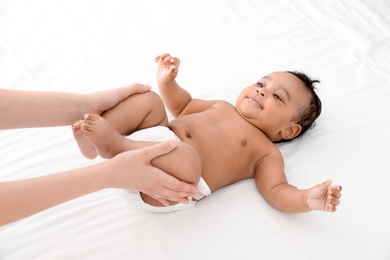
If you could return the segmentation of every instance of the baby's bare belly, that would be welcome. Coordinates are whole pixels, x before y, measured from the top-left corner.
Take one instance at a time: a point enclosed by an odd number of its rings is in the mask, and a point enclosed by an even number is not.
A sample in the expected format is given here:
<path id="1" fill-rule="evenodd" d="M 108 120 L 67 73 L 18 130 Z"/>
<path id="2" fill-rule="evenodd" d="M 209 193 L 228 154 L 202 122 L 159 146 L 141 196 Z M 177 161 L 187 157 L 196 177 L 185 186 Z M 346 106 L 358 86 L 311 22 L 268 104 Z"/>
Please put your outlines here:
<path id="1" fill-rule="evenodd" d="M 194 147 L 198 152 L 202 160 L 202 176 L 213 192 L 220 188 L 239 181 L 245 179 L 254 177 L 254 171 L 258 156 L 254 156 L 256 150 L 246 137 L 241 134 L 236 134 L 229 131 L 222 131 L 217 127 L 208 125 L 202 127 L 198 124 L 194 128 L 192 124 L 181 123 L 175 120 L 170 127 L 180 139 Z"/>

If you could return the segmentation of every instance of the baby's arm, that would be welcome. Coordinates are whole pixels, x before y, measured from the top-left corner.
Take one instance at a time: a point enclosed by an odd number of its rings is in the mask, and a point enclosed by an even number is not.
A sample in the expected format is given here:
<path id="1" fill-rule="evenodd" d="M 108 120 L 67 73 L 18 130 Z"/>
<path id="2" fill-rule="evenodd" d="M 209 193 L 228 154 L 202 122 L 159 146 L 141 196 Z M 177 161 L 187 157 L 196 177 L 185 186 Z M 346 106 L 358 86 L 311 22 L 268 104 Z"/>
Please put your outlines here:
<path id="1" fill-rule="evenodd" d="M 160 55 L 155 58 L 155 62 L 158 64 L 157 71 L 157 81 L 160 94 L 166 106 L 172 114 L 173 116 L 177 117 L 192 98 L 190 94 L 185 90 L 180 87 L 177 83 L 175 79 L 178 73 L 178 68 L 180 64 L 180 60 L 171 56 L 167 53 L 163 53 L 165 54 Z"/>
<path id="2" fill-rule="evenodd" d="M 321 184 L 319 184 L 307 190 L 301 190 L 288 183 L 284 171 L 284 164 L 280 153 L 274 153 L 269 155 L 260 162 L 257 168 L 256 177 L 256 184 L 260 192 L 270 205 L 282 211 L 289 212 L 306 212 L 312 210 L 320 210 L 332 212 L 336 211 L 336 207 L 340 204 L 341 190 L 341 186 L 331 186 L 331 181 L 329 180 Z"/>
<path id="3" fill-rule="evenodd" d="M 156 57 L 154 61 L 158 64 L 157 73 L 157 80 L 160 94 L 163 100 L 165 105 L 169 110 L 172 114 L 172 115 L 176 117 L 187 114 L 190 114 L 203 111 L 207 109 L 217 102 L 219 101 L 214 100 L 207 100 L 193 99 L 190 93 L 184 89 L 179 86 L 175 79 L 178 73 L 178 69 L 180 65 L 180 60 L 176 57 L 172 57 L 170 54 L 166 53 Z"/>

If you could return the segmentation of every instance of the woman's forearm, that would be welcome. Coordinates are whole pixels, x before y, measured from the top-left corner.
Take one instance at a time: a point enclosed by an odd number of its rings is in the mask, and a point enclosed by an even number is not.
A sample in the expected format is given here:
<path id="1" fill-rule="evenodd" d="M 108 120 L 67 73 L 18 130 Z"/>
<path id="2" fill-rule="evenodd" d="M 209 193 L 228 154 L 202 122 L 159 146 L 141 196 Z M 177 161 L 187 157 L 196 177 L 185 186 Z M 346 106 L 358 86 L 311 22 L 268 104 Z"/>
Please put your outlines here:
<path id="1" fill-rule="evenodd" d="M 138 190 L 154 198 L 167 205 L 168 201 L 174 201 L 188 203 L 188 197 L 192 197 L 197 196 L 198 190 L 196 186 L 179 180 L 157 168 L 152 166 L 151 161 L 155 158 L 168 153 L 175 149 L 179 143 L 171 141 L 160 143 L 155 145 L 132 151 L 127 151 L 120 154 L 111 159 L 95 165 L 45 176 L 17 181 L 0 182 L 0 226 L 7 224 L 84 195 L 104 189 L 111 188 Z"/>
<path id="2" fill-rule="evenodd" d="M 8 129 L 32 127 L 63 126 L 72 124 L 77 120 L 81 120 L 86 113 L 93 113 L 100 114 L 116 105 L 130 95 L 145 92 L 150 90 L 150 86 L 134 83 L 126 87 L 117 88 L 88 94 L 84 94 L 61 92 L 35 91 L 12 90 L 8 89 L 0 89 L 0 129 Z"/>
<path id="3" fill-rule="evenodd" d="M 66 93 L 56 92 L 42 92 L 0 89 L 0 96 L 1 100 L 0 105 L 1 117 L 1 121 L 0 125 L 1 129 L 6 129 L 32 127 L 58 126 L 69 125 L 78 119 L 82 118 L 84 113 L 88 112 L 89 109 L 88 104 L 85 99 L 83 94 Z"/>
<path id="4" fill-rule="evenodd" d="M 83 168 L 45 176 L 22 180 L 4 182 L 0 183 L 0 226 L 4 225 L 34 214 L 49 208 L 76 198 L 93 192 L 108 188 L 110 185 L 109 175 L 104 172 L 110 172 L 109 169 L 105 170 L 106 166 L 104 161 L 104 163 Z"/>

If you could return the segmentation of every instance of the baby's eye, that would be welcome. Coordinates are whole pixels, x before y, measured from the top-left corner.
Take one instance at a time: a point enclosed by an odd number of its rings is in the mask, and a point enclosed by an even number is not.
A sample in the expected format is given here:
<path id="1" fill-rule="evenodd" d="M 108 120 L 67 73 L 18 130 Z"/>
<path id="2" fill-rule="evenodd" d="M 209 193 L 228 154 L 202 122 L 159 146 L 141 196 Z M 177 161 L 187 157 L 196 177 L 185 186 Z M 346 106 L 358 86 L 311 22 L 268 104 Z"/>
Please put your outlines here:
<path id="1" fill-rule="evenodd" d="M 274 97 L 279 100 L 282 101 L 282 100 L 279 95 L 275 94 L 273 94 Z"/>
<path id="2" fill-rule="evenodd" d="M 264 87 L 262 83 L 258 82 L 257 81 L 257 86 L 261 88 L 263 88 Z"/>

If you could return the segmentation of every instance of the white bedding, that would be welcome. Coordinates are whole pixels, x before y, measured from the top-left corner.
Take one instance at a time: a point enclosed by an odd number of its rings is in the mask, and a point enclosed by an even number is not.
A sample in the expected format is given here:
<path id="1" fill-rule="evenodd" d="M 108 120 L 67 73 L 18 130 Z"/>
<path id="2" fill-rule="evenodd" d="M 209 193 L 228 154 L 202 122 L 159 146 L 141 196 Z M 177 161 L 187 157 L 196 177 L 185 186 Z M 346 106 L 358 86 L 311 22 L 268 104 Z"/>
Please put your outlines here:
<path id="1" fill-rule="evenodd" d="M 168 51 L 182 60 L 178 81 L 197 98 L 225 99 L 233 103 L 240 90 L 266 74 L 276 70 L 301 70 L 321 80 L 319 91 L 323 104 L 323 112 L 315 127 L 303 139 L 279 146 L 285 157 L 287 175 L 290 182 L 300 188 L 306 188 L 330 178 L 343 187 L 342 203 L 336 213 L 314 212 L 303 214 L 282 213 L 270 207 L 258 193 L 253 180 L 246 180 L 217 191 L 188 210 L 170 214 L 156 214 L 141 211 L 132 207 L 119 190 L 106 190 L 85 196 L 0 228 L 0 259 L 293 259 L 390 259 L 389 161 L 390 147 L 390 7 L 389 1 L 353 1 L 215 0 L 170 0 L 117 0 L 113 1 L 61 0 L 0 0 L 0 87 L 14 89 L 62 91 L 87 93 L 128 84 L 134 81 L 151 84 L 156 89 L 154 56 Z M 38 176 L 97 163 L 102 159 L 90 161 L 82 157 L 74 141 L 69 127 L 0 131 L 0 181 Z"/>

